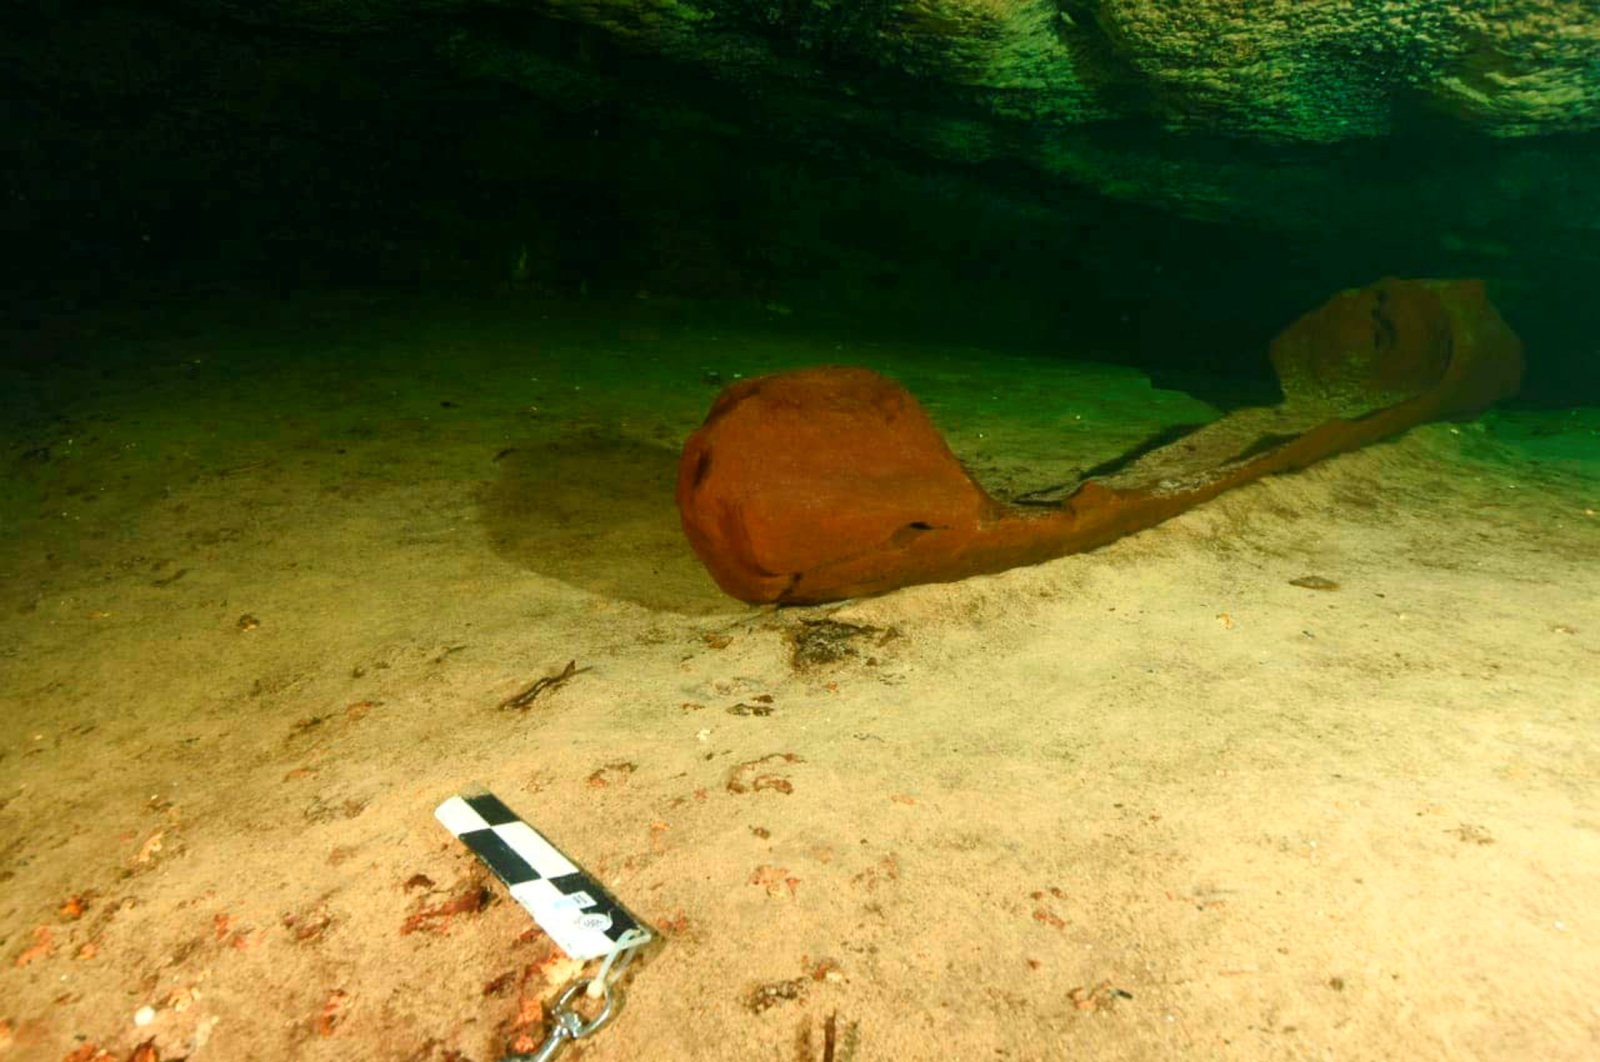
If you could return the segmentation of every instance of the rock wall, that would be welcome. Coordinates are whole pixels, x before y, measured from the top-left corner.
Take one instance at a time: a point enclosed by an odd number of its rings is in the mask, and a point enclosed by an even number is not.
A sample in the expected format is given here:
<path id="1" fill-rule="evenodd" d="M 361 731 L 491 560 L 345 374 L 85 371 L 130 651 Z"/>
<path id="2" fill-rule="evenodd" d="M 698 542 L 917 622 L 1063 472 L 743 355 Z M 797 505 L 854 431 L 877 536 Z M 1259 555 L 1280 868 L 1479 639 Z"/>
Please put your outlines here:
<path id="1" fill-rule="evenodd" d="M 1231 348 L 1258 353 L 1276 323 L 1327 293 L 1387 274 L 1482 276 L 1535 353 L 1534 390 L 1557 356 L 1575 380 L 1592 360 L 1600 315 L 1586 288 L 1600 261 L 1600 19 L 1589 0 L 1262 0 L 694 0 L 174 0 L 141 8 L 91 0 L 16 0 L 0 43 L 1 224 L 10 237 L 9 288 L 114 295 L 129 278 L 252 279 L 284 288 L 329 283 L 529 282 L 550 291 L 738 298 L 950 331 L 956 311 L 982 336 L 1101 338 L 1113 349 L 1163 350 L 1182 337 L 1201 363 Z"/>

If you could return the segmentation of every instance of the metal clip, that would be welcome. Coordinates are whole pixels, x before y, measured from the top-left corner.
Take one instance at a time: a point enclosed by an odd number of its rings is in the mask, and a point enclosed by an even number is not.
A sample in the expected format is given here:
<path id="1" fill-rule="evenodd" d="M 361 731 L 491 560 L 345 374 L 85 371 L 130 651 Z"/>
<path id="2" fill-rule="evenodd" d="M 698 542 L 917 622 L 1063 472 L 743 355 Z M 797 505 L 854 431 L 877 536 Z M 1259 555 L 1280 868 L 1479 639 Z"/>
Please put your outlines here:
<path id="1" fill-rule="evenodd" d="M 577 981 L 567 987 L 553 1005 L 551 1015 L 551 1030 L 543 1044 L 534 1053 L 505 1056 L 500 1062 L 551 1062 L 569 1042 L 587 1037 L 607 1023 L 613 1015 L 616 1002 L 612 986 L 597 977 L 591 981 Z M 596 984 L 601 985 L 600 997 L 603 1001 L 599 1011 L 593 1019 L 586 1019 L 570 1004 L 580 995 Z"/>

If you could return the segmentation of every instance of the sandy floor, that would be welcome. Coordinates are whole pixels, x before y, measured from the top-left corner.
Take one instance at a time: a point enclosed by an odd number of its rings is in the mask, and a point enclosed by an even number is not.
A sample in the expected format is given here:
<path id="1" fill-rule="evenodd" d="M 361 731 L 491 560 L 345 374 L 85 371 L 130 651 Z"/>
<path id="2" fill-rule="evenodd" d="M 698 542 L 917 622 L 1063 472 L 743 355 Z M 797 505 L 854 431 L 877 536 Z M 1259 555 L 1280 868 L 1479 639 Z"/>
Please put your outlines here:
<path id="1" fill-rule="evenodd" d="M 854 344 L 769 334 L 486 307 L 437 308 L 349 301 L 267 310 L 245 304 L 106 320 L 30 339 L 6 384 L 0 660 L 0 1059 L 489 1061 L 543 1031 L 540 1005 L 573 972 L 431 816 L 439 800 L 485 784 L 593 870 L 665 938 L 629 976 L 623 1013 L 566 1058 L 756 1060 L 1595 1059 L 1600 1038 L 1600 410 L 1492 414 L 1477 424 L 1427 426 L 1402 440 L 1251 487 L 1114 547 L 1032 569 L 823 609 L 753 610 L 719 596 L 681 541 L 670 496 L 676 446 L 733 374 L 835 359 L 899 374 L 925 401 L 981 478 L 1003 494 L 1050 485 L 1164 427 L 1216 415 L 1121 368 Z M 571 660 L 585 670 L 519 712 L 498 705 Z M 1308 574 L 1338 583 L 1333 591 L 1291 585 Z"/>

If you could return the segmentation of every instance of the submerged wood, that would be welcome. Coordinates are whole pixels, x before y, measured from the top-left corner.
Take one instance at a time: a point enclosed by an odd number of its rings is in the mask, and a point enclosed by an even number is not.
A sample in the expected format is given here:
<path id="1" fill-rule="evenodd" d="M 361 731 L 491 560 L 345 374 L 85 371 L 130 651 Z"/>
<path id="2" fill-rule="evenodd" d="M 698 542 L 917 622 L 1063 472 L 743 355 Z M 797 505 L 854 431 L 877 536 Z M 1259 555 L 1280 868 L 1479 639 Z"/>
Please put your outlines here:
<path id="1" fill-rule="evenodd" d="M 878 593 L 917 583 L 951 581 L 1089 550 L 1163 521 L 1237 486 L 1367 445 L 1427 421 L 1469 415 L 1515 393 L 1522 375 L 1522 345 L 1489 302 L 1479 281 L 1388 280 L 1342 293 L 1291 326 L 1273 342 L 1272 359 L 1287 398 L 1279 407 L 1239 410 L 1143 457 L 1114 476 L 1087 481 L 1050 512 L 1000 504 L 969 476 L 913 396 L 897 383 L 867 369 L 825 366 L 740 381 L 726 389 L 686 445 L 680 462 L 677 501 L 687 538 L 720 588 L 751 603 L 816 603 Z"/>

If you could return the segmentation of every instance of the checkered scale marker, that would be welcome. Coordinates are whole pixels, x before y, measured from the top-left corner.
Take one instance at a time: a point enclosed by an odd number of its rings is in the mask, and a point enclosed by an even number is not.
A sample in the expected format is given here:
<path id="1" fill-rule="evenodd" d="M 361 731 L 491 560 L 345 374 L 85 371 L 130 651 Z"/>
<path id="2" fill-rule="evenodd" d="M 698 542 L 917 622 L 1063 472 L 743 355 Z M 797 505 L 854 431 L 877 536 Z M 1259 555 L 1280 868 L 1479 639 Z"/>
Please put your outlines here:
<path id="1" fill-rule="evenodd" d="M 570 958 L 585 961 L 644 944 L 651 939 L 650 931 L 641 925 L 611 895 L 491 793 L 452 797 L 436 808 L 435 818 L 472 850 L 508 888 L 510 894 Z"/>

